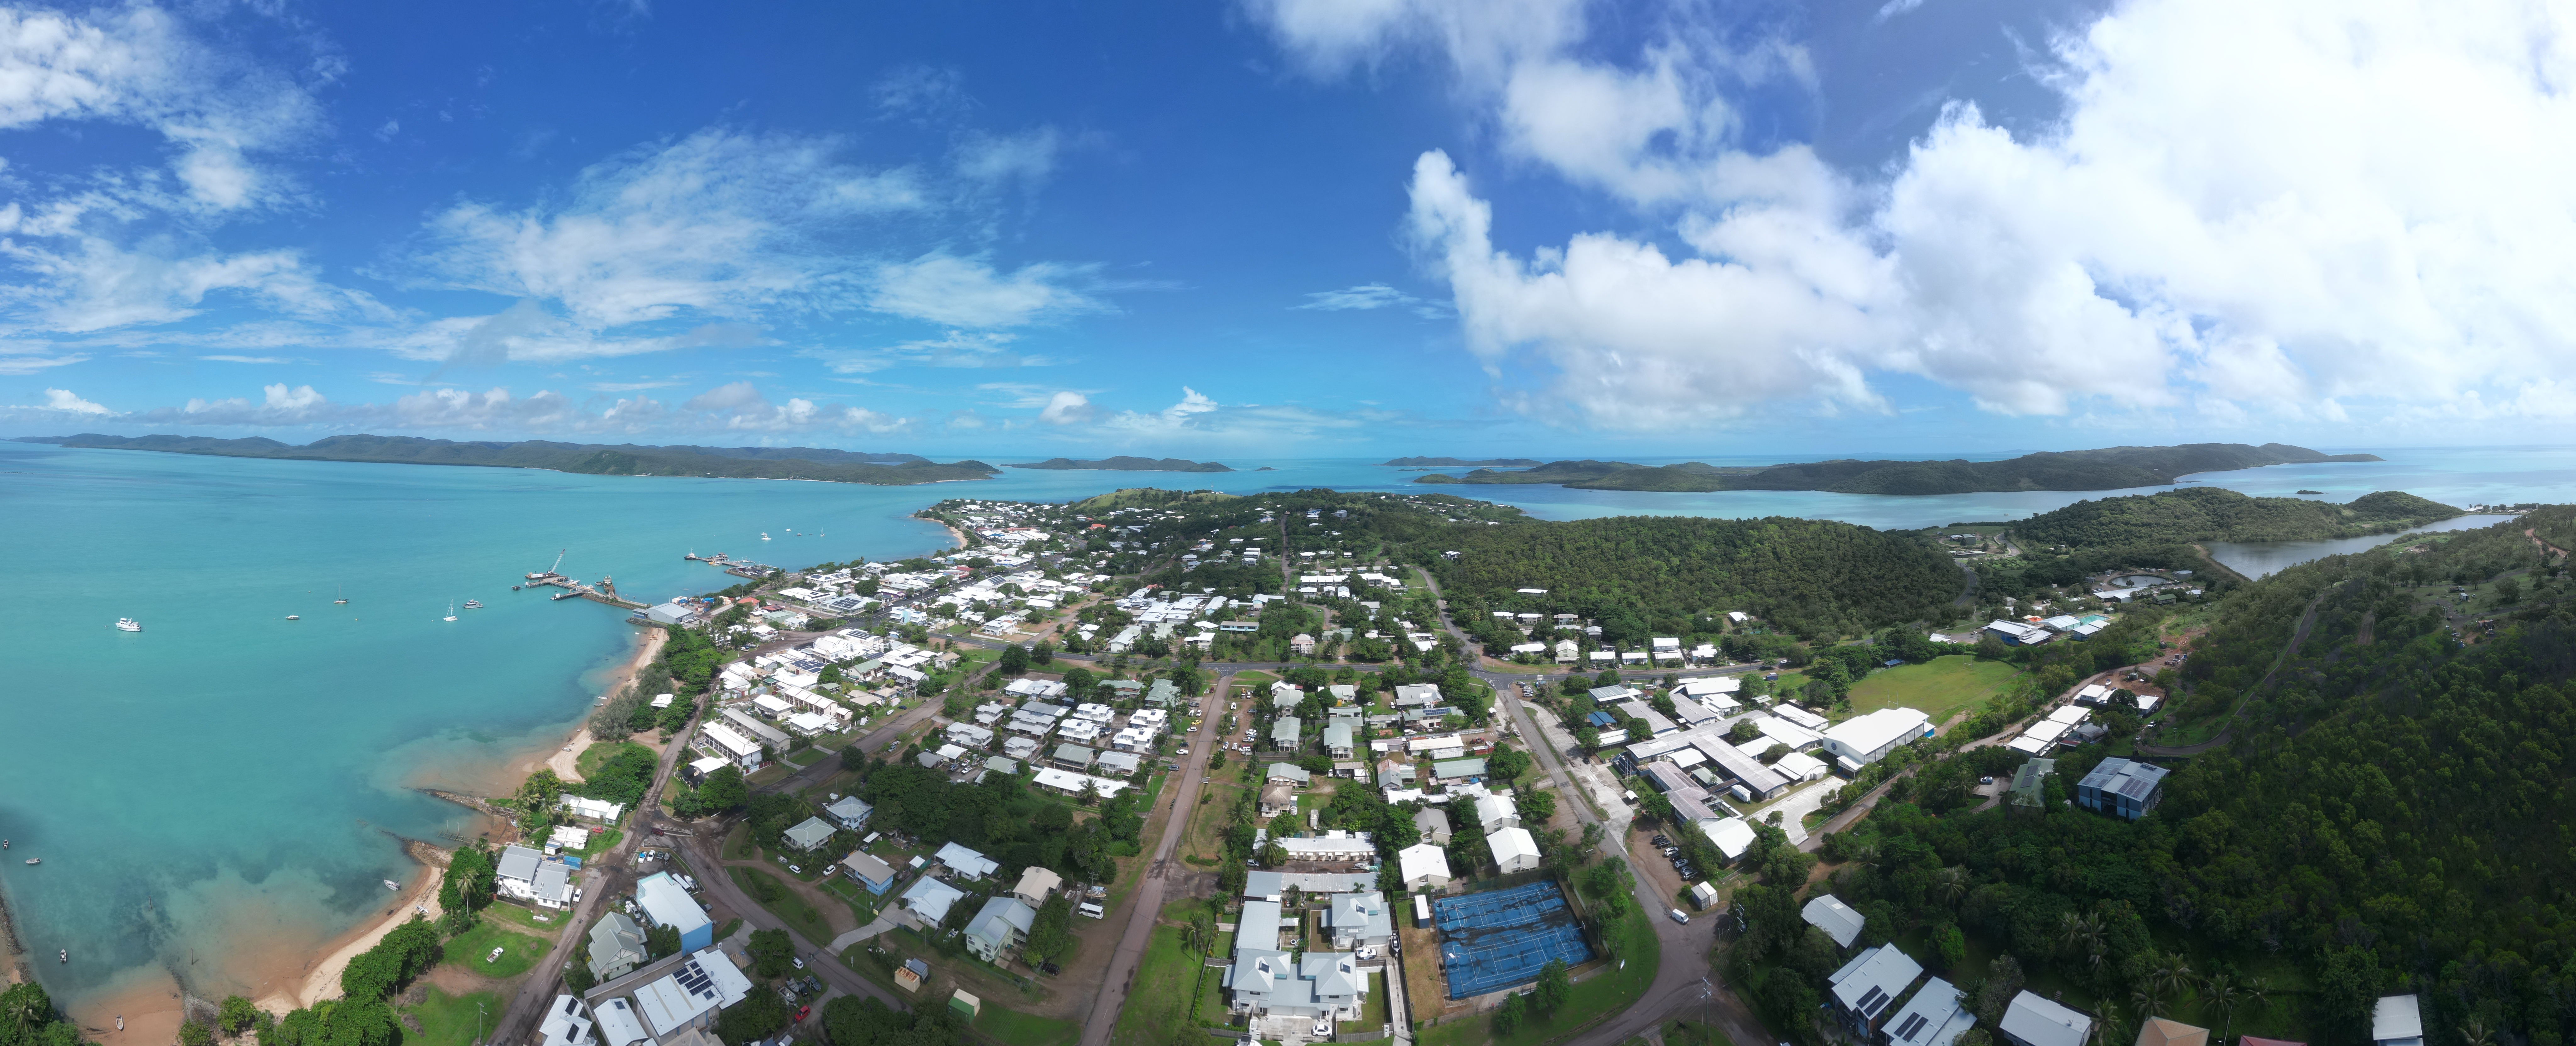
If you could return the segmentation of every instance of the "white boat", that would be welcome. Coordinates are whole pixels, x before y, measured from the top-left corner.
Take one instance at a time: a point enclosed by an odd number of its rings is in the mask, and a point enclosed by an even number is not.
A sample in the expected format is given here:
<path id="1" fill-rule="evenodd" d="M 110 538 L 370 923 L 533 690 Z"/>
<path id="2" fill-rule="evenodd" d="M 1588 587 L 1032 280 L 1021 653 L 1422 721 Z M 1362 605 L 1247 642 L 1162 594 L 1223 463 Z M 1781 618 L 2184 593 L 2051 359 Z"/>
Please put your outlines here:
<path id="1" fill-rule="evenodd" d="M 478 600 L 468 599 L 463 603 L 464 609 L 478 609 L 484 607 Z"/>
<path id="2" fill-rule="evenodd" d="M 116 629 L 128 632 L 142 632 L 142 626 L 132 618 L 119 618 L 114 625 Z"/>
<path id="3" fill-rule="evenodd" d="M 296 615 L 290 614 L 291 615 L 286 615 L 285 620 L 293 621 L 300 620 L 300 615 Z"/>
<path id="4" fill-rule="evenodd" d="M 765 541 L 769 541 L 773 539 L 765 532 L 762 532 L 761 535 L 760 540 Z"/>
<path id="5" fill-rule="evenodd" d="M 399 892 L 401 888 L 395 881 L 389 880 L 383 880 L 383 884 L 390 890 Z"/>
<path id="6" fill-rule="evenodd" d="M 453 600 L 451 600 L 448 614 L 442 620 L 452 622 L 458 620 L 454 612 L 455 608 Z"/>

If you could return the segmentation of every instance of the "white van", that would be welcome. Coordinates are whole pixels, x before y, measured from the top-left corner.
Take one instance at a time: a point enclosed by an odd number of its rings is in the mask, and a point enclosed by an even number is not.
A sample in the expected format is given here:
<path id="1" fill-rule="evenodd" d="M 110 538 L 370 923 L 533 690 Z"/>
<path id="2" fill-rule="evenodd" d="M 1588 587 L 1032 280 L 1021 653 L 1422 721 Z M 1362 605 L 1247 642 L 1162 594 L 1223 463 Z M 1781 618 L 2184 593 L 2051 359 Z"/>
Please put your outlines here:
<path id="1" fill-rule="evenodd" d="M 1682 924 L 1688 924 L 1690 920 L 1689 915 L 1680 909 L 1676 908 L 1667 910 L 1670 918 L 1677 923 Z"/>
<path id="2" fill-rule="evenodd" d="M 1077 910 L 1082 915 L 1097 919 L 1105 918 L 1105 912 L 1099 904 L 1088 902 L 1084 902 L 1078 906 Z"/>

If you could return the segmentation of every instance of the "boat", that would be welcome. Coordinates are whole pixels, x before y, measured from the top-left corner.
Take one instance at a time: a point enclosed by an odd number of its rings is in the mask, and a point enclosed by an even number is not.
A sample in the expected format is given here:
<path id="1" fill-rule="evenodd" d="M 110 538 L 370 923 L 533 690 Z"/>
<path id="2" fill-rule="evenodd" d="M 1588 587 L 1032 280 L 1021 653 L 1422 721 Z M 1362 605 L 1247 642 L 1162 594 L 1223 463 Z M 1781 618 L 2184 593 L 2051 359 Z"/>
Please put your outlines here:
<path id="1" fill-rule="evenodd" d="M 483 608 L 484 605 L 477 600 L 469 599 L 464 602 L 463 607 L 466 609 L 476 609 Z"/>
<path id="2" fill-rule="evenodd" d="M 389 880 L 383 880 L 383 884 L 390 890 L 398 892 L 401 888 L 395 881 Z"/>
<path id="3" fill-rule="evenodd" d="M 568 591 L 552 595 L 551 600 L 558 601 L 569 599 L 578 598 L 581 593 L 574 591 Z"/>
<path id="4" fill-rule="evenodd" d="M 519 585 L 512 585 L 510 590 L 517 591 L 521 590 L 523 586 Z"/>
<path id="5" fill-rule="evenodd" d="M 349 601 L 345 598 L 345 593 L 344 589 L 335 590 L 335 604 L 344 605 Z"/>
<path id="6" fill-rule="evenodd" d="M 119 618 L 114 625 L 116 629 L 128 632 L 142 632 L 142 626 L 132 618 Z"/>
<path id="7" fill-rule="evenodd" d="M 41 859 L 37 858 L 30 858 L 23 862 L 27 865 L 37 865 L 41 863 Z"/>
<path id="8" fill-rule="evenodd" d="M 290 614 L 285 617 L 285 620 L 293 621 L 300 620 L 300 615 L 296 615 Z"/>
<path id="9" fill-rule="evenodd" d="M 452 622 L 458 620 L 454 612 L 455 608 L 453 601 L 451 601 L 448 614 L 442 620 Z"/>
<path id="10" fill-rule="evenodd" d="M 769 541 L 773 539 L 765 532 L 762 532 L 761 535 L 760 540 L 765 541 Z"/>

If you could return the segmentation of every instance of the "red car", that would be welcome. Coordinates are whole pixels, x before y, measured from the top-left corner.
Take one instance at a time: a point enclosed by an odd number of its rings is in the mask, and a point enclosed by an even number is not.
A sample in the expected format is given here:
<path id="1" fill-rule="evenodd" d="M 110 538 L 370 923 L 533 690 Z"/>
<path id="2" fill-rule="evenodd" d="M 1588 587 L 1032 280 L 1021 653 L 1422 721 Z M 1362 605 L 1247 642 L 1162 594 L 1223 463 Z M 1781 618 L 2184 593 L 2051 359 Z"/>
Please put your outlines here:
<path id="1" fill-rule="evenodd" d="M 798 1009 L 793 1020 L 796 1022 L 801 1022 L 811 1013 L 811 1006 L 806 1006 Z"/>

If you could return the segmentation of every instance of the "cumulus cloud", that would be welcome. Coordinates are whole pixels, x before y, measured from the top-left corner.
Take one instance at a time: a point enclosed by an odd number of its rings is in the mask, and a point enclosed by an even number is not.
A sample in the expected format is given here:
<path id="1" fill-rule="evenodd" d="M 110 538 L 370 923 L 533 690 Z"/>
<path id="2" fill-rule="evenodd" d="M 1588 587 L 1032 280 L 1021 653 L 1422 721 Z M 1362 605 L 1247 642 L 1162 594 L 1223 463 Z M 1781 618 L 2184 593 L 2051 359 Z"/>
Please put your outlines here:
<path id="1" fill-rule="evenodd" d="M 39 407 L 31 408 L 78 414 L 104 415 L 113 413 L 110 409 L 94 402 L 83 399 L 69 390 L 48 388 L 46 392 L 46 402 Z"/>
<path id="2" fill-rule="evenodd" d="M 1058 391 L 1051 396 L 1039 416 L 1039 420 L 1050 424 L 1061 425 L 1079 424 L 1093 420 L 1096 414 L 1085 394 L 1070 391 Z"/>
<path id="3" fill-rule="evenodd" d="M 31 310 L 37 323 L 46 329 L 75 333 L 142 324 L 164 324 L 198 315 L 211 297 L 232 296 L 297 318 L 390 320 L 394 312 L 369 295 L 328 284 L 296 251 L 182 252 L 178 243 L 160 237 L 134 250 L 121 247 L 106 237 L 84 235 L 60 245 L 44 239 L 0 240 L 0 254 L 33 278 L 1 296 Z"/>
<path id="4" fill-rule="evenodd" d="M 1109 311 L 1108 305 L 1064 285 L 1086 275 L 1085 270 L 1053 263 L 1034 263 L 1010 272 L 1000 272 L 985 260 L 934 252 L 906 262 L 885 264 L 877 269 L 868 305 L 877 311 L 938 323 L 974 328 L 1011 327 L 1083 313 Z"/>
<path id="5" fill-rule="evenodd" d="M 2576 80 L 2576 13 L 2542 4 L 2300 0 L 2251 8 L 2214 0 L 2133 0 L 2057 41 L 2042 79 L 2064 95 L 2062 121 L 2017 136 L 1954 104 L 1898 165 L 1857 185 L 1798 146 L 1749 152 L 1724 95 L 1730 83 L 1809 75 L 1797 50 L 1768 43 L 1731 51 L 1678 31 L 1655 33 L 1625 58 L 1590 45 L 1576 0 L 1495 6 L 1438 0 L 1270 0 L 1253 5 L 1291 56 L 1325 76 L 1419 50 L 1440 56 L 1508 150 L 1665 223 L 1660 237 L 1595 232 L 1523 253 L 1493 243 L 1491 210 L 1443 153 L 1416 163 L 1407 227 L 1427 267 L 1449 281 L 1469 344 L 1499 375 L 1530 362 L 1551 396 L 1578 401 L 1599 424 L 1642 427 L 1725 418 L 1751 397 L 1785 397 L 1847 410 L 1879 408 L 1872 375 L 1910 373 L 1961 388 L 1983 409 L 2013 415 L 2099 415 L 2180 407 L 2206 418 L 2346 418 L 2359 401 L 2392 418 L 2436 410 L 2555 412 L 2566 399 L 2542 377 L 2565 369 L 2576 338 L 2576 98 L 2556 86 Z"/>

